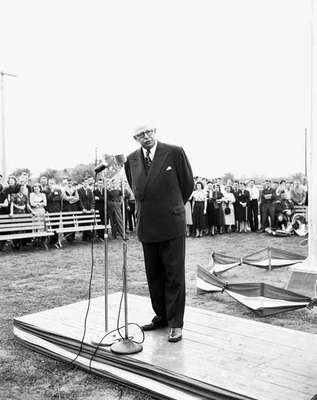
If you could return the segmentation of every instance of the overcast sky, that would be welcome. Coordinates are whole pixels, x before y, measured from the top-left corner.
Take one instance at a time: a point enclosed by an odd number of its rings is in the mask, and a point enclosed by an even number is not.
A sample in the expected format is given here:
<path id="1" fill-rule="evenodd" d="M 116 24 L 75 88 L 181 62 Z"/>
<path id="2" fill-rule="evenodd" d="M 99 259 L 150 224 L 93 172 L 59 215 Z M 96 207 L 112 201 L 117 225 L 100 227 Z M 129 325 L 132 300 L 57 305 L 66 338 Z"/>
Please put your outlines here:
<path id="1" fill-rule="evenodd" d="M 60 169 L 94 161 L 96 147 L 100 154 L 106 152 L 111 154 L 128 153 L 138 147 L 132 136 L 134 127 L 150 120 L 157 126 L 158 138 L 163 141 L 183 146 L 190 160 L 195 174 L 214 177 L 230 171 L 239 176 L 266 175 L 283 175 L 304 170 L 304 134 L 308 118 L 308 80 L 310 0 L 135 0 L 91 1 L 0 0 L 0 70 L 18 75 L 18 78 L 5 78 L 5 102 L 8 172 L 18 167 L 29 167 L 35 175 L 48 167 Z"/>

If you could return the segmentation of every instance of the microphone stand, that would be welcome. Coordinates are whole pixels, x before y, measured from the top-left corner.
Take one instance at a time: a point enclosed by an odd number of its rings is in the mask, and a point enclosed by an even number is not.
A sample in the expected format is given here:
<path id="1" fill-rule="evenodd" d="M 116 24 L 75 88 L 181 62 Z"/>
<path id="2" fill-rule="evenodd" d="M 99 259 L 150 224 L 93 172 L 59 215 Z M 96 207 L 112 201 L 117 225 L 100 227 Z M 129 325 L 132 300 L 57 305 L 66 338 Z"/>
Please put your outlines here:
<path id="1" fill-rule="evenodd" d="M 121 337 L 118 332 L 114 332 L 108 335 L 107 336 L 108 328 L 108 288 L 109 284 L 108 263 L 108 242 L 107 219 L 107 190 L 106 171 L 107 165 L 103 164 L 97 169 L 95 169 L 96 173 L 101 172 L 100 169 L 103 168 L 103 175 L 104 197 L 104 223 L 105 227 L 104 232 L 104 332 L 96 334 L 91 341 L 92 344 L 102 347 L 103 346 L 110 346 L 114 343 L 118 341 Z"/>
<path id="2" fill-rule="evenodd" d="M 104 278 L 105 304 L 105 332 L 109 331 L 108 330 L 108 279 L 109 281 L 108 272 L 108 240 L 107 219 L 107 193 L 106 174 L 106 170 L 104 170 L 103 173 L 104 198 L 104 223 L 105 227 L 104 232 L 104 257 L 105 263 Z"/>
<path id="3" fill-rule="evenodd" d="M 124 199 L 124 168 L 122 172 L 121 184 L 122 198 L 121 196 L 122 209 L 123 231 L 123 239 L 122 243 L 123 251 L 123 288 L 124 310 L 124 326 L 125 330 L 124 337 L 121 337 L 121 340 L 111 345 L 111 351 L 118 354 L 132 354 L 137 353 L 143 350 L 143 346 L 140 344 L 135 342 L 129 337 L 128 332 L 128 310 L 127 287 L 127 243 L 125 222 L 126 222 L 125 204 Z"/>

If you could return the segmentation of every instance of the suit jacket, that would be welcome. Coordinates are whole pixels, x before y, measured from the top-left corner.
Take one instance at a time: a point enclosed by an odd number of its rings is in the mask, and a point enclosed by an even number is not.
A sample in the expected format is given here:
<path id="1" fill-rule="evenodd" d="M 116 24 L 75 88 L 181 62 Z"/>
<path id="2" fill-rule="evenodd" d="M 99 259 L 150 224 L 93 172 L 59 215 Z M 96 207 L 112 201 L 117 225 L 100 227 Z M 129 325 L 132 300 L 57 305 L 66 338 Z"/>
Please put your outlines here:
<path id="1" fill-rule="evenodd" d="M 49 212 L 60 212 L 62 208 L 62 195 L 61 190 L 57 188 L 53 188 L 53 190 L 49 188 L 48 189 L 46 193 L 47 203 L 46 210 Z"/>
<path id="2" fill-rule="evenodd" d="M 193 190 L 194 185 L 191 167 L 183 149 L 180 147 L 158 142 L 154 158 L 147 175 L 146 172 L 141 148 L 129 155 L 125 164 L 125 168 L 127 179 L 135 197 L 136 205 L 137 234 L 140 241 L 145 242 L 161 242 L 184 235 L 186 226 L 185 213 L 185 204 L 189 198 Z"/>
<path id="3" fill-rule="evenodd" d="M 79 190 L 78 188 L 78 193 L 80 204 L 82 209 L 91 210 L 94 206 L 94 198 L 92 190 L 89 188 L 85 190 L 84 188 L 80 188 Z"/>
<path id="4" fill-rule="evenodd" d="M 246 203 L 248 204 L 250 200 L 250 194 L 248 190 L 243 190 L 245 191 L 239 190 L 238 195 L 236 199 L 236 201 L 244 203 Z"/>
<path id="5" fill-rule="evenodd" d="M 95 205 L 95 208 L 101 211 L 102 210 L 103 212 L 104 206 L 104 188 L 103 188 L 100 190 L 99 188 L 95 188 L 93 192 Z"/>

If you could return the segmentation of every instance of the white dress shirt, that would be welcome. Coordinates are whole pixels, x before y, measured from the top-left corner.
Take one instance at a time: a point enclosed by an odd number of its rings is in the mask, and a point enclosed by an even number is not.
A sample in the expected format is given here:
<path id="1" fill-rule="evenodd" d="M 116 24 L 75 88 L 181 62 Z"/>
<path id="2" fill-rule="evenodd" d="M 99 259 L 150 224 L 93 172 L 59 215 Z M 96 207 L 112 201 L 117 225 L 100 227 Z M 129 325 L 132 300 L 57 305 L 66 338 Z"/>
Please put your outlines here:
<path id="1" fill-rule="evenodd" d="M 253 188 L 249 187 L 246 189 L 249 191 L 250 195 L 250 200 L 259 200 L 259 191 L 257 187 L 255 186 L 251 187 Z"/>
<path id="2" fill-rule="evenodd" d="M 157 146 L 157 142 L 156 140 L 154 145 L 150 150 L 149 156 L 151 160 L 152 161 L 153 161 L 153 157 L 154 158 Z M 142 147 L 142 149 L 144 157 L 145 159 L 147 156 L 147 149 L 146 149 Z"/>

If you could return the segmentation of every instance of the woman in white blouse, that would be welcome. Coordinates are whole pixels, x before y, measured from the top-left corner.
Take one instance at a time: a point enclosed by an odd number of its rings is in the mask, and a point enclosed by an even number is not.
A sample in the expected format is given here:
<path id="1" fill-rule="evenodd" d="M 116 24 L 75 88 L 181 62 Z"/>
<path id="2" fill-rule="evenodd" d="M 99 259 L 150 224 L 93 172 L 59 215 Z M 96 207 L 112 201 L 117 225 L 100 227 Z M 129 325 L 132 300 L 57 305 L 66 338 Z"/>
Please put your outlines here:
<path id="1" fill-rule="evenodd" d="M 229 234 L 231 231 L 231 226 L 236 224 L 235 223 L 235 216 L 233 203 L 235 203 L 235 197 L 233 193 L 231 191 L 231 187 L 226 185 L 222 200 L 222 205 L 224 213 L 225 224 L 226 230 Z"/>
<path id="2" fill-rule="evenodd" d="M 40 216 L 45 214 L 45 208 L 47 204 L 47 201 L 45 193 L 42 193 L 40 183 L 39 185 L 38 183 L 33 185 L 33 192 L 30 193 L 29 201 L 32 212 L 33 215 Z"/>
<path id="3" fill-rule="evenodd" d="M 196 237 L 201 237 L 203 236 L 202 232 L 205 227 L 205 217 L 207 209 L 207 196 L 202 182 L 196 182 L 196 187 L 191 197 L 192 201 L 193 224 L 194 232 L 196 232 Z"/>

